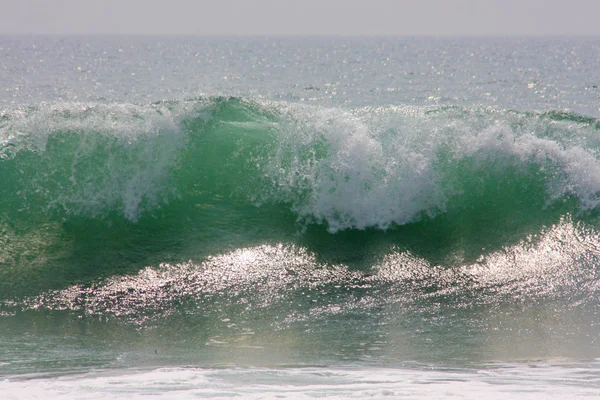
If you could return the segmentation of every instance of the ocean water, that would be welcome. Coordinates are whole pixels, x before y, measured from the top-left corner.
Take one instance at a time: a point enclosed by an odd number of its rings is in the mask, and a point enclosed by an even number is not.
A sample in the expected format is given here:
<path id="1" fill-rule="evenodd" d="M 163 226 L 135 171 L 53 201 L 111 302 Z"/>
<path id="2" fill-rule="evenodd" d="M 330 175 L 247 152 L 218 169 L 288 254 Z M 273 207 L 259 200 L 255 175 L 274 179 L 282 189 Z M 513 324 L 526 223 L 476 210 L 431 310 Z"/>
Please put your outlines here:
<path id="1" fill-rule="evenodd" d="M 549 399 L 598 398 L 600 390 L 600 38 L 214 38 L 180 37 L 34 37 L 0 37 L 0 399 L 222 398 L 380 398 Z"/>

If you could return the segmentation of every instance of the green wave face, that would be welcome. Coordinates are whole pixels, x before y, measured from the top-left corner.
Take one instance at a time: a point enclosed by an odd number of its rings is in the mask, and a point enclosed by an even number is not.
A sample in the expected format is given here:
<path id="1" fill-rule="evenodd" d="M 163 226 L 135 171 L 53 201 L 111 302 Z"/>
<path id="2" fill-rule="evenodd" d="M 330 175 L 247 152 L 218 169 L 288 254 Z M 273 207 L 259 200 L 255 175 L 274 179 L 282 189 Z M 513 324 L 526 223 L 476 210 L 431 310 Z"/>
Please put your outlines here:
<path id="1" fill-rule="evenodd" d="M 541 233 L 568 217 L 576 224 L 595 227 L 600 188 L 599 121 L 564 112 L 528 113 L 486 108 L 445 108 L 385 107 L 338 110 L 286 103 L 257 102 L 234 98 L 206 98 L 144 105 L 59 103 L 3 110 L 0 119 L 0 292 L 5 299 L 138 272 L 144 266 L 198 260 L 236 248 L 282 243 L 308 249 L 321 263 L 342 263 L 366 272 L 392 251 L 406 251 L 438 266 L 468 263 Z"/>

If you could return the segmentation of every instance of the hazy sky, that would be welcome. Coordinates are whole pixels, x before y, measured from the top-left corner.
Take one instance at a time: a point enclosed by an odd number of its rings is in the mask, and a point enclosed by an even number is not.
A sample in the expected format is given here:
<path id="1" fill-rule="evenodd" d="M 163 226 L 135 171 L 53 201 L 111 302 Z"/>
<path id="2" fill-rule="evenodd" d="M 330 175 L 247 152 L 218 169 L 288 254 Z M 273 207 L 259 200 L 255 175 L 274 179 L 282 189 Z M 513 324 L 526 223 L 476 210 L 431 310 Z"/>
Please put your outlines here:
<path id="1" fill-rule="evenodd" d="M 41 33 L 62 34 L 164 34 L 227 35 L 600 35 L 600 0 L 301 0 L 52 0 L 0 0 L 0 34 L 37 34 Z"/>

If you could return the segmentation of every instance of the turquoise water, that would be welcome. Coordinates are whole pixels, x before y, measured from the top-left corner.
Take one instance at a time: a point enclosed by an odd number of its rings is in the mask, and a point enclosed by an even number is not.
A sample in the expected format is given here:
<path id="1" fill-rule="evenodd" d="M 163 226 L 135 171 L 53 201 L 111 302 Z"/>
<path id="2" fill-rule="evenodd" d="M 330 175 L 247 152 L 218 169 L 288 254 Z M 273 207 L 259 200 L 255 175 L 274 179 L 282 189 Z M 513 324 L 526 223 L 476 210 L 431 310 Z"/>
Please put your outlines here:
<path id="1" fill-rule="evenodd" d="M 520 39 L 270 38 L 24 37 L 0 39 L 4 59 L 0 110 L 0 389 L 8 398 L 213 397 L 275 398 L 350 397 L 574 398 L 598 395 L 600 359 L 598 194 L 600 190 L 600 92 L 594 72 L 600 57 L 600 42 L 595 39 Z"/>

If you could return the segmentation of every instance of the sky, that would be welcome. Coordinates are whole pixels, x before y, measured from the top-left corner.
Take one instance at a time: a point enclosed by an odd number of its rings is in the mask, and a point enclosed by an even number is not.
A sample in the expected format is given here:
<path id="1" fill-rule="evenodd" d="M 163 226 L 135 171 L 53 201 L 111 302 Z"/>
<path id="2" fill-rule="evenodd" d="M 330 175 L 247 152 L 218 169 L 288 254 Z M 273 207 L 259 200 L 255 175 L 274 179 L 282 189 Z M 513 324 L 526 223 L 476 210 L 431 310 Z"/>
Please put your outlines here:
<path id="1" fill-rule="evenodd" d="M 377 35 L 426 36 L 583 35 L 600 35 L 600 0 L 305 0 L 301 1 L 293 0 L 0 0 L 0 34 L 164 34 L 205 35 Z"/>

